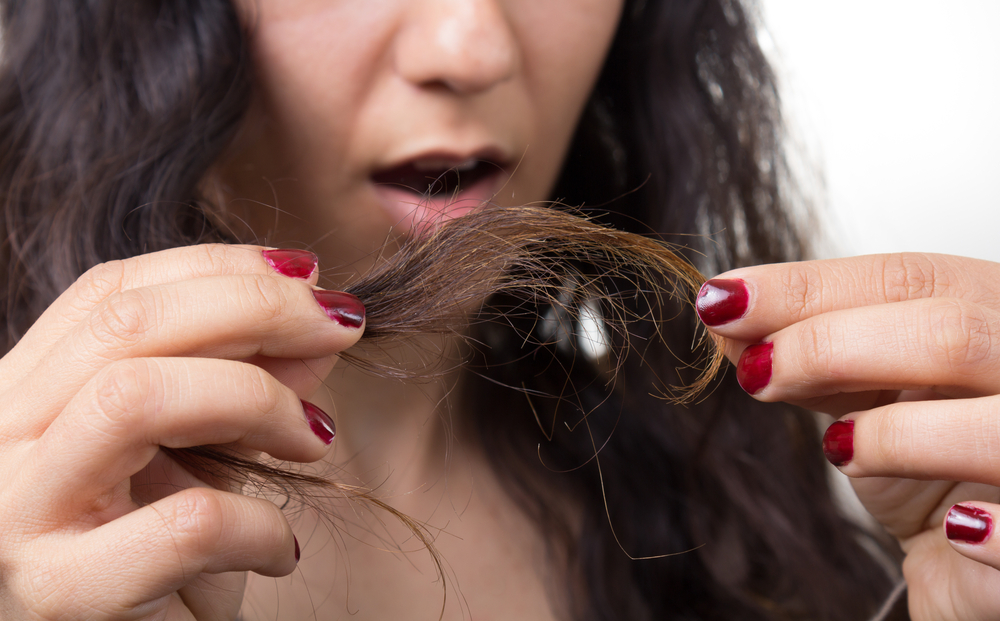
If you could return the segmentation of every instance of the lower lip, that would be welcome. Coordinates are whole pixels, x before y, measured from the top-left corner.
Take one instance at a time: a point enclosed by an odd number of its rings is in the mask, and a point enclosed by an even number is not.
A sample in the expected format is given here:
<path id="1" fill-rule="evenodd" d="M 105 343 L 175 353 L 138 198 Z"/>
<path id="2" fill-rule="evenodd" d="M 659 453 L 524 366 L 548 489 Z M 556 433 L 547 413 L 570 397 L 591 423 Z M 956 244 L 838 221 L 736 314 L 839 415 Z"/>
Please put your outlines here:
<path id="1" fill-rule="evenodd" d="M 385 184 L 377 184 L 374 188 L 380 204 L 392 222 L 394 230 L 405 234 L 427 230 L 448 220 L 462 216 L 487 204 L 493 200 L 507 177 L 506 173 L 498 172 L 483 178 L 468 188 L 464 188 L 456 194 L 448 193 L 430 197 L 420 195 Z"/>

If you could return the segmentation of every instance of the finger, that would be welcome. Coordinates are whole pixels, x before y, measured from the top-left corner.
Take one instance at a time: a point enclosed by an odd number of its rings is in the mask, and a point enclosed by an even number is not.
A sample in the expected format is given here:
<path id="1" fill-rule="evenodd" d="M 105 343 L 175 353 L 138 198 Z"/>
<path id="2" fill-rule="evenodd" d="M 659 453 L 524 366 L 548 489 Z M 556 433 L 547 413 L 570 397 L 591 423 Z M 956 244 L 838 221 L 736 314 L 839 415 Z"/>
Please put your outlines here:
<path id="1" fill-rule="evenodd" d="M 714 332 L 734 340 L 755 341 L 797 322 L 828 312 L 894 302 L 935 297 L 960 298 L 995 309 L 1000 309 L 1000 280 L 995 277 L 1000 266 L 991 262 L 944 255 L 906 253 L 902 254 L 876 255 L 830 260 L 766 265 L 734 270 L 712 279 L 701 289 L 697 304 L 699 313 Z"/>
<path id="2" fill-rule="evenodd" d="M 246 588 L 247 572 L 227 572 L 220 574 L 202 574 L 198 579 L 177 591 L 186 608 L 200 621 L 231 621 L 238 618 Z"/>
<path id="3" fill-rule="evenodd" d="M 851 415 L 835 422 L 825 432 L 823 442 L 824 453 L 831 462 L 850 477 L 898 477 L 921 480 L 966 481 L 997 486 L 1000 482 L 1000 443 L 996 440 L 1000 432 L 1000 397 L 993 396 L 973 399 L 896 403 Z"/>
<path id="4" fill-rule="evenodd" d="M 217 467 L 197 461 L 185 462 L 184 457 L 171 452 L 162 450 L 155 453 L 151 461 L 137 473 L 121 483 L 120 501 L 114 506 L 109 504 L 107 510 L 97 517 L 96 522 L 101 525 L 134 509 L 136 505 L 142 506 L 150 504 L 186 488 L 197 487 L 204 487 L 239 493 L 244 489 L 243 481 L 236 480 L 242 476 L 238 471 L 221 466 Z M 236 449 L 227 447 L 227 451 L 237 455 Z M 259 455 L 248 455 L 248 459 L 259 459 Z"/>
<path id="5" fill-rule="evenodd" d="M 1000 515 L 1000 505 L 982 502 L 967 501 L 953 505 L 944 518 L 944 531 L 949 542 L 956 551 L 966 557 L 1000 570 L 1000 537 L 993 537 L 996 523 L 995 516 Z"/>
<path id="6" fill-rule="evenodd" d="M 126 260 L 103 263 L 90 269 L 68 289 L 47 309 L 19 343 L 0 363 L 0 377 L 10 378 L 13 370 L 30 368 L 36 364 L 45 351 L 88 315 L 94 308 L 112 296 L 128 290 L 210 276 L 245 274 L 268 275 L 277 274 L 301 280 L 313 286 L 318 278 L 318 257 L 309 251 L 216 244 L 206 244 L 156 252 Z"/>
<path id="7" fill-rule="evenodd" d="M 49 353 L 8 398 L 11 411 L 58 412 L 88 380 L 110 362 L 131 357 L 191 356 L 242 359 L 257 355 L 282 358 L 309 359 L 328 357 L 353 345 L 361 337 L 365 309 L 355 297 L 345 293 L 318 291 L 289 279 L 250 275 L 238 275 L 191 280 L 123 292 L 102 303 L 82 322 L 78 323 Z M 50 422 L 52 414 L 29 421 L 37 432 Z"/>
<path id="8" fill-rule="evenodd" d="M 992 621 L 996 619 L 996 570 L 992 567 L 971 559 L 955 551 L 941 531 L 938 520 L 930 529 L 915 537 L 906 548 L 906 557 L 903 564 L 903 572 L 909 588 L 908 618 L 947 621 Z"/>
<path id="9" fill-rule="evenodd" d="M 945 481 L 922 481 L 911 479 L 871 477 L 851 479 L 851 485 L 866 511 L 880 523 L 889 534 L 906 544 L 905 540 L 935 527 L 942 514 L 939 509 L 942 505 L 949 506 L 948 497 L 955 495 L 955 500 L 966 499 L 974 496 L 961 495 L 971 488 L 975 491 L 996 489 L 986 485 Z"/>
<path id="10" fill-rule="evenodd" d="M 334 422 L 315 406 L 301 402 L 295 393 L 256 366 L 238 362 L 209 359 L 164 358 L 160 359 L 130 359 L 107 366 L 71 401 L 61 416 L 49 427 L 29 455 L 24 485 L 31 490 L 34 503 L 57 502 L 64 507 L 75 501 L 86 504 L 143 469 L 153 458 L 160 446 L 174 448 L 210 445 L 235 445 L 240 448 L 266 452 L 277 459 L 310 462 L 323 458 L 334 436 Z"/>
<path id="11" fill-rule="evenodd" d="M 935 530 L 951 505 L 957 502 L 971 500 L 990 502 L 1000 502 L 1000 488 L 980 483 L 908 479 L 891 477 L 851 478 L 852 488 L 868 512 L 883 525 L 888 533 L 900 540 L 905 552 L 911 538 L 929 530 Z"/>
<path id="12" fill-rule="evenodd" d="M 1000 312 L 962 300 L 949 298 L 916 300 L 827 313 L 797 323 L 770 336 L 766 342 L 745 348 L 737 364 L 737 374 L 745 388 L 759 399 L 767 401 L 791 401 L 818 410 L 833 413 L 874 407 L 883 391 L 892 399 L 901 390 L 931 389 L 939 395 L 955 397 L 980 396 L 1000 392 L 1000 349 L 993 342 L 1000 334 Z"/>
<path id="13" fill-rule="evenodd" d="M 286 519 L 277 507 L 267 501 L 204 488 L 192 488 L 177 493 L 88 532 L 74 536 L 72 546 L 55 541 L 39 553 L 50 560 L 49 581 L 39 580 L 35 587 L 46 607 L 63 612 L 65 618 L 78 618 L 64 611 L 86 612 L 89 618 L 96 611 L 115 617 L 125 616 L 123 612 L 142 608 L 161 598 L 167 598 L 206 573 L 252 571 L 268 576 L 285 576 L 295 569 L 297 545 Z"/>
<path id="14" fill-rule="evenodd" d="M 308 400 L 318 389 L 324 380 L 329 376 L 339 359 L 334 356 L 312 359 L 271 358 L 263 356 L 252 356 L 242 361 L 256 365 L 275 377 L 279 382 L 289 387 L 301 398 Z"/>

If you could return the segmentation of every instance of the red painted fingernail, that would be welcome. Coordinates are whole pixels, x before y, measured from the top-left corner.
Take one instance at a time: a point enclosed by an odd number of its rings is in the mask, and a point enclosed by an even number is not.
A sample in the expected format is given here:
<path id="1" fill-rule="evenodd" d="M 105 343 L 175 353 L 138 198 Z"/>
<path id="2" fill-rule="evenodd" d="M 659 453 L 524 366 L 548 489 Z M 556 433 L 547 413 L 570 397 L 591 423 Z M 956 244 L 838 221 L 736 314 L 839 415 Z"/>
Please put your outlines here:
<path id="1" fill-rule="evenodd" d="M 320 438 L 324 443 L 328 445 L 332 443 L 336 433 L 334 421 L 324 412 L 319 408 L 308 402 L 303 400 L 301 401 L 305 416 L 310 428 L 316 436 Z"/>
<path id="2" fill-rule="evenodd" d="M 293 534 L 294 548 L 294 557 L 297 564 L 300 559 L 300 545 L 296 538 Z"/>
<path id="3" fill-rule="evenodd" d="M 742 388 L 751 395 L 755 394 L 767 386 L 771 378 L 772 372 L 773 342 L 767 342 L 749 346 L 743 352 L 737 364 L 737 379 Z"/>
<path id="4" fill-rule="evenodd" d="M 833 423 L 824 433 L 822 444 L 824 455 L 833 465 L 838 467 L 843 466 L 850 462 L 853 457 L 854 420 L 841 420 Z"/>
<path id="5" fill-rule="evenodd" d="M 739 279 L 713 279 L 704 283 L 700 290 L 696 300 L 696 310 L 702 321 L 708 326 L 717 326 L 737 320 L 744 315 L 748 307 L 749 293 L 744 281 Z"/>
<path id="6" fill-rule="evenodd" d="M 336 291 L 314 290 L 313 294 L 317 301 L 323 309 L 327 316 L 344 326 L 352 328 L 360 328 L 364 322 L 365 314 L 364 306 L 358 298 L 350 294 Z"/>
<path id="7" fill-rule="evenodd" d="M 987 512 L 973 506 L 957 504 L 952 507 L 947 515 L 945 523 L 946 536 L 949 540 L 977 544 L 984 543 L 990 536 L 993 524 L 992 516 Z"/>
<path id="8" fill-rule="evenodd" d="M 265 261 L 280 274 L 288 277 L 300 279 L 308 279 L 318 266 L 318 258 L 316 254 L 308 251 L 292 249 L 272 249 L 262 251 Z"/>

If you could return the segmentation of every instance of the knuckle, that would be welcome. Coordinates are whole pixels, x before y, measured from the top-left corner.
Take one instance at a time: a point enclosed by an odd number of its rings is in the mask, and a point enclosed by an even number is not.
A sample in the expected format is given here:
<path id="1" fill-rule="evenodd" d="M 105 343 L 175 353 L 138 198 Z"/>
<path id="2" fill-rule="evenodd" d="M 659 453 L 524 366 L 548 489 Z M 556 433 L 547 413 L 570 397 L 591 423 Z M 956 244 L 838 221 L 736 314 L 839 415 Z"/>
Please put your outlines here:
<path id="1" fill-rule="evenodd" d="M 802 363 L 802 373 L 808 382 L 824 382 L 841 373 L 842 358 L 837 352 L 842 351 L 841 340 L 823 315 L 814 320 L 803 323 L 798 338 Z"/>
<path id="2" fill-rule="evenodd" d="M 103 369 L 95 379 L 94 408 L 104 419 L 103 429 L 110 431 L 123 428 L 136 429 L 136 419 L 141 418 L 151 411 L 156 412 L 162 410 L 162 391 L 158 387 L 163 383 L 155 379 L 158 375 L 149 361 L 141 359 L 129 359 L 114 363 Z"/>
<path id="3" fill-rule="evenodd" d="M 270 323 L 282 320 L 289 306 L 289 299 L 284 289 L 280 286 L 275 278 L 259 275 L 248 275 L 242 279 L 243 289 L 240 293 L 241 300 L 248 313 L 258 322 Z"/>
<path id="4" fill-rule="evenodd" d="M 254 365 L 246 365 L 248 371 L 243 377 L 244 384 L 239 393 L 247 396 L 249 402 L 247 406 L 251 413 L 259 415 L 265 415 L 278 410 L 285 401 L 283 390 L 264 370 Z"/>
<path id="5" fill-rule="evenodd" d="M 233 272 L 234 263 L 231 251 L 225 244 L 201 244 L 190 248 L 192 265 L 200 269 L 191 270 L 195 273 L 222 274 Z"/>
<path id="6" fill-rule="evenodd" d="M 92 313 L 89 328 L 98 343 L 110 348 L 118 348 L 136 344 L 144 340 L 155 327 L 156 321 L 155 301 L 149 295 L 138 290 L 127 290 L 113 295 L 96 307 Z"/>
<path id="7" fill-rule="evenodd" d="M 203 488 L 188 488 L 176 494 L 173 502 L 169 504 L 169 511 L 162 515 L 166 526 L 177 546 L 178 553 L 183 557 L 205 558 L 211 554 L 223 534 L 225 526 L 225 512 L 217 492 Z"/>
<path id="8" fill-rule="evenodd" d="M 818 269 L 807 263 L 800 263 L 789 267 L 782 275 L 782 284 L 786 293 L 786 311 L 791 318 L 797 322 L 815 314 L 823 307 L 823 295 L 822 276 Z"/>
<path id="9" fill-rule="evenodd" d="M 92 308 L 114 294 L 121 291 L 125 287 L 126 271 L 126 265 L 124 261 L 116 260 L 99 264 L 87 270 L 74 284 L 74 292 L 81 305 L 88 308 Z"/>
<path id="10" fill-rule="evenodd" d="M 886 256 L 878 267 L 878 274 L 880 278 L 885 299 L 890 302 L 934 297 L 947 288 L 946 275 L 948 271 L 938 270 L 933 260 L 926 256 L 918 253 L 899 253 Z"/>
<path id="11" fill-rule="evenodd" d="M 983 372 L 983 365 L 992 363 L 992 324 L 984 309 L 974 304 L 958 299 L 936 301 L 928 306 L 927 316 L 928 326 L 927 333 L 931 336 L 929 356 L 932 360 L 946 368 L 949 372 L 961 375 L 977 374 Z"/>
<path id="12" fill-rule="evenodd" d="M 875 419 L 872 441 L 874 465 L 881 465 L 891 467 L 895 470 L 905 465 L 910 446 L 912 426 L 910 418 L 905 415 L 905 411 L 893 404 L 880 409 Z"/>

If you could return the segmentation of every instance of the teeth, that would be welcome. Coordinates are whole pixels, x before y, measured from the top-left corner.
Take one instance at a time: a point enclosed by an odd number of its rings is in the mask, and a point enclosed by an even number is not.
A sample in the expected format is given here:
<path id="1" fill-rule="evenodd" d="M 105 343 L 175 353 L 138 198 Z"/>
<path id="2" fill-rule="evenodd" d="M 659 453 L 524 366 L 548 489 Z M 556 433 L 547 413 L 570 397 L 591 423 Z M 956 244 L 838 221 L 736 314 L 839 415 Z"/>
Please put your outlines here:
<path id="1" fill-rule="evenodd" d="M 461 172 L 471 170 L 478 165 L 478 160 L 471 158 L 456 164 L 454 160 L 436 159 L 427 159 L 415 160 L 412 165 L 418 172 L 438 172 L 446 170 L 453 170 Z"/>

